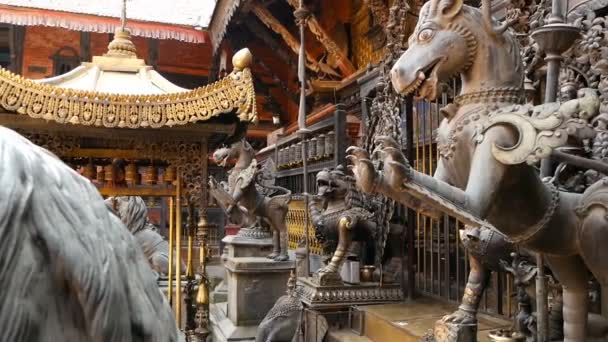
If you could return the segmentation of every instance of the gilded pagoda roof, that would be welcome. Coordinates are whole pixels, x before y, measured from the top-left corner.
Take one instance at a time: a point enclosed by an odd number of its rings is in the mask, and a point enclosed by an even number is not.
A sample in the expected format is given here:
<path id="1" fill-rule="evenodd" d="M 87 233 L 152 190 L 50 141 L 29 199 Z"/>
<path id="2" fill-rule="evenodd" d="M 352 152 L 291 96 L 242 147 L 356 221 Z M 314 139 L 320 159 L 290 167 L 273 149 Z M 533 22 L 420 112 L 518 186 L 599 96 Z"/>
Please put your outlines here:
<path id="1" fill-rule="evenodd" d="M 252 58 L 251 53 L 246 49 L 237 52 L 233 59 L 234 70 L 226 77 L 214 83 L 191 90 L 179 87 L 167 80 L 136 56 L 136 52 L 127 30 L 119 28 L 105 55 L 93 57 L 92 62 L 83 64 L 70 72 L 59 76 L 35 81 L 22 77 L 0 68 L 0 106 L 8 111 L 36 118 L 60 123 L 111 128 L 158 128 L 204 121 L 228 113 L 235 113 L 241 122 L 257 122 L 255 94 L 251 72 L 249 68 Z"/>

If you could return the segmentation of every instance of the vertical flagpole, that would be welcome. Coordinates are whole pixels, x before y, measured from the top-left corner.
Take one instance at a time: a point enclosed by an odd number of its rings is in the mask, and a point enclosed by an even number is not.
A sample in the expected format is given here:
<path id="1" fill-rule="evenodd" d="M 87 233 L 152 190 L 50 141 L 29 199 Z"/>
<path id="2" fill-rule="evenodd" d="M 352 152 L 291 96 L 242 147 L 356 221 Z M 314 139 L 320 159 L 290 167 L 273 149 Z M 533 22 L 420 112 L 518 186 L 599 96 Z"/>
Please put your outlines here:
<path id="1" fill-rule="evenodd" d="M 531 35 L 534 40 L 538 43 L 541 50 L 545 52 L 547 65 L 546 85 L 544 102 L 548 103 L 557 101 L 560 66 L 562 59 L 562 54 L 569 49 L 580 35 L 579 30 L 575 27 L 566 23 L 560 0 L 552 0 L 552 11 L 547 21 L 547 24 L 535 30 Z M 537 340 L 540 342 L 548 341 L 549 337 L 548 314 L 547 291 L 546 277 L 544 271 L 544 257 L 542 253 L 538 253 L 536 259 L 538 271 L 536 280 L 537 322 Z M 541 178 L 550 177 L 553 173 L 551 160 L 546 158 L 541 161 L 541 167 L 540 174 Z"/>
<path id="2" fill-rule="evenodd" d="M 302 142 L 303 178 L 303 193 L 305 205 L 305 257 L 306 259 L 304 265 L 306 277 L 310 275 L 310 256 L 309 217 L 308 206 L 309 202 L 308 173 L 308 165 L 307 161 L 308 153 L 308 136 L 310 132 L 306 125 L 306 77 L 305 34 L 306 22 L 310 14 L 303 4 L 304 0 L 299 0 L 299 8 L 293 12 L 300 30 L 300 45 L 298 63 L 298 75 L 300 83 L 300 98 L 298 118 L 298 135 Z"/>

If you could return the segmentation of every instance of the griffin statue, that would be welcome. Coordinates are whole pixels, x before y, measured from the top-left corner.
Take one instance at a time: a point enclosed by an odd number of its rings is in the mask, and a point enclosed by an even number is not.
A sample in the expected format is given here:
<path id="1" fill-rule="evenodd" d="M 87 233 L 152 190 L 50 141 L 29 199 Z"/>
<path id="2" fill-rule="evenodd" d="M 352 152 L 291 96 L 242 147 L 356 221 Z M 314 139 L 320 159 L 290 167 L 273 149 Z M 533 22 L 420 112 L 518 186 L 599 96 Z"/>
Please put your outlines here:
<path id="1" fill-rule="evenodd" d="M 288 210 L 288 205 L 291 200 L 291 192 L 287 189 L 274 185 L 276 170 L 273 160 L 269 159 L 261 170 L 255 158 L 255 152 L 246 140 L 241 140 L 228 147 L 220 148 L 214 152 L 213 157 L 217 164 L 225 167 L 228 160 L 236 160 L 235 165 L 229 172 L 228 181 L 220 184 L 211 176 L 209 182 L 210 192 L 225 211 L 230 221 L 245 227 L 270 227 L 273 231 L 273 252 L 267 257 L 276 261 L 284 261 L 289 259 L 287 252 L 288 235 L 285 220 Z"/>

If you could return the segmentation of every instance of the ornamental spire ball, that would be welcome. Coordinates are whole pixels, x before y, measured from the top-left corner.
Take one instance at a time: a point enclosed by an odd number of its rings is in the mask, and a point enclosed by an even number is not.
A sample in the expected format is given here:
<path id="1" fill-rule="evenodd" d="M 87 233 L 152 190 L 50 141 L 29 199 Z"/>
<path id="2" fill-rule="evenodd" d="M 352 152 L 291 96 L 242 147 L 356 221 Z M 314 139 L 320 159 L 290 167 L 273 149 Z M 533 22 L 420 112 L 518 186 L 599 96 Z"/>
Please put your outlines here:
<path id="1" fill-rule="evenodd" d="M 252 54 L 248 48 L 244 48 L 235 53 L 232 59 L 232 63 L 235 70 L 242 70 L 246 68 L 249 68 L 252 63 L 253 58 Z"/>

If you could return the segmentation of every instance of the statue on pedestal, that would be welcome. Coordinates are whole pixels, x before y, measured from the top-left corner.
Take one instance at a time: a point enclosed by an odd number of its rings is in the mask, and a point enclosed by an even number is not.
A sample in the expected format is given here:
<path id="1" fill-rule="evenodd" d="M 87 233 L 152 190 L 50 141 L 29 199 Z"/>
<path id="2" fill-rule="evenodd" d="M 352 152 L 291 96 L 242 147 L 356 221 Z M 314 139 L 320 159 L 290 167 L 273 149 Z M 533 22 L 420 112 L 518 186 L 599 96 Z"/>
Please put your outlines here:
<path id="1" fill-rule="evenodd" d="M 3 340 L 14 342 L 56 341 L 77 342 L 97 341 L 154 342 L 178 342 L 178 330 L 172 310 L 158 288 L 155 278 L 148 268 L 146 259 L 134 238 L 115 215 L 111 213 L 95 186 L 48 151 L 33 144 L 12 130 L 0 127 L 0 222 L 0 280 L 4 286 L 0 294 L 0 328 Z"/>
<path id="2" fill-rule="evenodd" d="M 310 203 L 309 207 L 316 237 L 324 246 L 325 252 L 332 255 L 327 265 L 315 273 L 314 277 L 320 285 L 328 285 L 332 283 L 342 283 L 339 272 L 353 241 L 366 242 L 374 242 L 366 244 L 368 255 L 372 256 L 370 263 L 381 262 L 381 255 L 385 242 L 383 238 L 387 235 L 380 230 L 384 225 L 376 220 L 381 209 L 381 203 L 363 201 L 359 193 L 355 188 L 354 179 L 346 175 L 341 165 L 332 171 L 325 169 L 316 175 L 318 193 Z"/>
<path id="3" fill-rule="evenodd" d="M 234 143 L 229 147 L 220 148 L 214 152 L 213 157 L 217 164 L 225 167 L 228 160 L 236 159 L 235 166 L 229 171 L 228 182 L 218 183 L 214 178 L 210 176 L 209 185 L 210 192 L 225 211 L 230 221 L 239 224 L 244 227 L 254 227 L 253 237 L 259 236 L 264 238 L 264 232 L 258 232 L 268 226 L 273 232 L 273 252 L 267 257 L 276 261 L 284 261 L 288 260 L 287 248 L 288 238 L 285 220 L 288 210 L 288 206 L 291 199 L 291 192 L 287 189 L 274 185 L 276 169 L 273 159 L 268 159 L 264 166 L 260 168 L 255 157 L 255 152 L 247 141 L 242 140 Z"/>
<path id="4" fill-rule="evenodd" d="M 481 10 L 465 5 L 462 1 L 432 0 L 422 7 L 418 24 L 409 41 L 409 47 L 392 69 L 392 82 L 396 91 L 404 95 L 416 92 L 419 98 L 435 100 L 439 83 L 454 74 L 461 74 L 462 90 L 453 103 L 441 109 L 445 118 L 437 131 L 440 156 L 434 178 L 413 170 L 396 142 L 390 138 L 384 139 L 378 150 L 385 160 L 382 172 L 376 171 L 368 153 L 360 148 L 350 148 L 357 185 L 366 192 L 380 191 L 402 203 L 411 203 L 408 199 L 414 197 L 471 225 L 492 226 L 502 232 L 514 243 L 545 255 L 553 273 L 563 286 L 565 342 L 584 341 L 586 337 L 588 270 L 604 286 L 608 286 L 608 251 L 603 246 L 608 240 L 608 179 L 600 180 L 580 194 L 562 192 L 552 184 L 543 183 L 533 165 L 567 143 L 593 138 L 595 132 L 589 122 L 599 112 L 600 100 L 594 89 L 580 89 L 578 98 L 561 104 L 553 103 L 535 107 L 524 104 L 523 88 L 524 70 L 516 40 L 507 29 L 513 18 L 499 25 L 490 16 L 490 0 L 483 0 Z"/>

